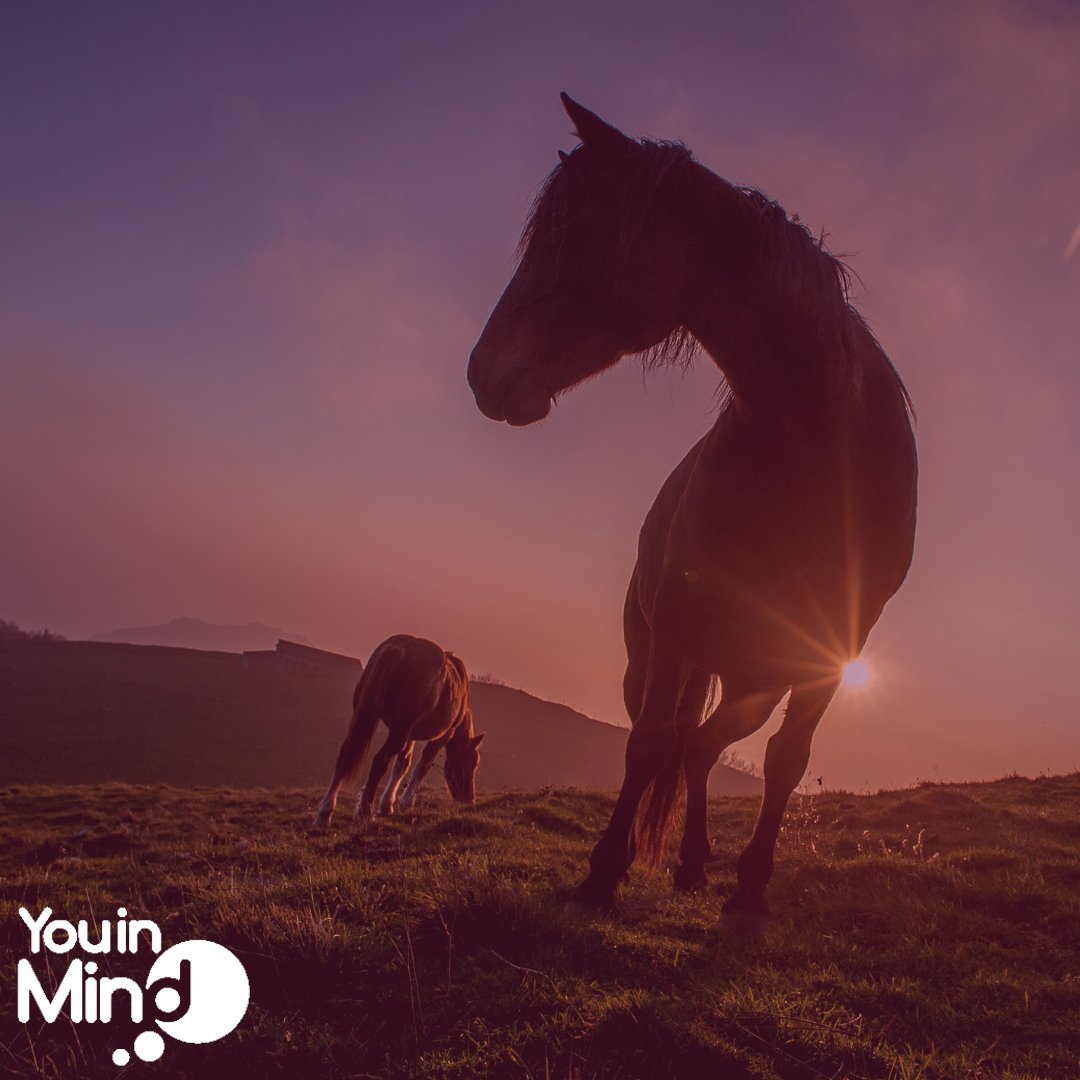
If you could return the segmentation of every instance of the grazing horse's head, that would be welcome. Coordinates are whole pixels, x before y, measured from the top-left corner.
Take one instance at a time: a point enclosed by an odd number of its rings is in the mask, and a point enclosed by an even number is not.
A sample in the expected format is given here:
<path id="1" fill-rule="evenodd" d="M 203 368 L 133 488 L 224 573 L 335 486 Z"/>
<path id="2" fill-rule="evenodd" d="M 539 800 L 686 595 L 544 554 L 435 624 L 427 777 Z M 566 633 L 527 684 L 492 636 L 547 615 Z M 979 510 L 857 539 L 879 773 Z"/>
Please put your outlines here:
<path id="1" fill-rule="evenodd" d="M 449 793 L 455 801 L 472 805 L 476 798 L 476 786 L 475 781 L 480 759 L 479 747 L 486 733 L 472 736 L 472 717 L 471 711 L 447 745 L 444 769 L 444 776 Z"/>
<path id="2" fill-rule="evenodd" d="M 547 417 L 556 395 L 613 365 L 620 357 L 681 339 L 681 299 L 685 278 L 685 253 L 671 241 L 679 200 L 659 198 L 670 175 L 681 173 L 693 159 L 682 146 L 633 140 L 563 94 L 562 101 L 583 143 L 569 155 L 564 155 L 540 191 L 523 235 L 519 265 L 488 321 L 471 357 L 467 376 L 480 410 L 490 418 L 521 427 Z"/>

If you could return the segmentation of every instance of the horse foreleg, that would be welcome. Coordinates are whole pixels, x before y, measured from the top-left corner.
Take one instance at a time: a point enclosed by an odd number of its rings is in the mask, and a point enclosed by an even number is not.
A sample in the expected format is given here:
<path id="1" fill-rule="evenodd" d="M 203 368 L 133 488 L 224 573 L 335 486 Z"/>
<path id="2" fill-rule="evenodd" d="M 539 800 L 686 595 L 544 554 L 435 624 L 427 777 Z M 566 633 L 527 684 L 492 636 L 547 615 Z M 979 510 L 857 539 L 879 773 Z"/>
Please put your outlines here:
<path id="1" fill-rule="evenodd" d="M 811 743 L 815 730 L 839 684 L 832 682 L 824 686 L 798 687 L 793 689 L 781 727 L 767 744 L 764 767 L 765 787 L 758 819 L 752 837 L 737 861 L 737 887 L 723 907 L 725 915 L 762 921 L 769 915 L 764 893 L 773 872 L 775 847 L 783 815 L 791 794 L 804 774 L 809 760 Z"/>
<path id="2" fill-rule="evenodd" d="M 399 786 L 411 763 L 413 748 L 413 743 L 409 742 L 396 758 L 390 778 L 384 790 L 379 803 L 379 813 L 384 816 L 393 814 L 396 794 Z"/>
<path id="3" fill-rule="evenodd" d="M 373 758 L 367 782 L 359 799 L 354 816 L 356 820 L 366 820 L 372 817 L 374 804 L 379 785 L 392 759 L 403 751 L 408 740 L 404 737 L 396 737 L 391 730 L 386 741 Z"/>
<path id="4" fill-rule="evenodd" d="M 675 887 L 683 891 L 693 891 L 706 885 L 705 863 L 711 853 L 707 817 L 708 778 L 720 755 L 729 745 L 753 733 L 765 723 L 783 694 L 784 690 L 753 693 L 725 687 L 721 702 L 705 722 L 689 736 L 684 762 L 687 790 L 684 833 L 680 849 L 680 864 L 673 877 Z"/>
<path id="5" fill-rule="evenodd" d="M 399 801 L 399 805 L 402 810 L 408 810 L 412 807 L 422 783 L 433 766 L 436 755 L 443 748 L 443 743 L 434 741 L 426 743 L 415 768 L 407 781 Z"/>

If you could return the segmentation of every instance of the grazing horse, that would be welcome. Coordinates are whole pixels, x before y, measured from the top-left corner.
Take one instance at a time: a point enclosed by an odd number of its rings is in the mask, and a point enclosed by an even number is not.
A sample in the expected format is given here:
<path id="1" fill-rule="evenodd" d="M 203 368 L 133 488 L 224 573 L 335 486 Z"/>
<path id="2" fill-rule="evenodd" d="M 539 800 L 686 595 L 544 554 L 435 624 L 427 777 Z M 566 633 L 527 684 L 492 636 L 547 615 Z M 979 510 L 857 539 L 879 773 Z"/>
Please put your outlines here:
<path id="1" fill-rule="evenodd" d="M 408 635 L 394 635 L 376 647 L 354 691 L 350 724 L 339 752 L 332 781 L 318 809 L 314 824 L 319 827 L 329 826 L 341 785 L 359 770 L 381 719 L 389 729 L 388 737 L 373 759 L 368 779 L 356 806 L 355 819 L 362 820 L 372 817 L 378 786 L 392 758 L 395 763 L 378 805 L 380 815 L 394 814 L 397 791 L 411 764 L 415 741 L 428 741 L 396 805 L 409 809 L 439 750 L 446 748 L 444 775 L 450 795 L 458 802 L 469 804 L 476 802 L 475 776 L 479 763 L 479 746 L 485 734 L 474 735 L 467 673 L 462 660 L 430 641 Z"/>
<path id="2" fill-rule="evenodd" d="M 761 728 L 786 693 L 790 696 L 782 724 L 769 741 L 764 764 L 764 794 L 756 827 L 737 864 L 737 885 L 724 909 L 751 924 L 767 916 L 765 897 L 783 812 L 807 765 L 812 735 L 840 682 L 844 665 L 858 655 L 884 606 L 905 579 L 913 554 L 917 466 L 909 397 L 898 374 L 847 296 L 847 270 L 795 219 L 757 190 L 735 186 L 704 168 L 682 144 L 630 138 L 563 94 L 563 103 L 582 143 L 559 161 L 537 195 L 519 247 L 519 263 L 471 355 L 467 379 L 485 416 L 520 427 L 545 418 L 556 396 L 632 354 L 644 352 L 647 363 L 687 362 L 700 344 L 724 374 L 725 396 L 716 422 L 668 477 L 646 518 L 623 612 L 627 655 L 623 698 L 632 723 L 626 750 L 625 777 L 610 823 L 592 853 L 589 874 L 574 894 L 573 906 L 610 911 L 618 884 L 637 855 L 654 865 L 662 855 L 666 831 L 685 791 L 686 815 L 675 886 L 690 891 L 706 884 L 708 775 L 725 747 Z M 712 709 L 716 678 L 723 695 Z"/>

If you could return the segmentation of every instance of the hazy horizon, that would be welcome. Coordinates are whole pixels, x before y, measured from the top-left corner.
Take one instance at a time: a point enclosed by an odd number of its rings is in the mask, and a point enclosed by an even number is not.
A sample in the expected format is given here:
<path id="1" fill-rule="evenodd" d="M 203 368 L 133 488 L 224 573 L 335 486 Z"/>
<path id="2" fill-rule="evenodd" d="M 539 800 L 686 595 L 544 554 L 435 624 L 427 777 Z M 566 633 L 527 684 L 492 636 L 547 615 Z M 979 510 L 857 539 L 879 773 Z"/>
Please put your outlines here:
<path id="1" fill-rule="evenodd" d="M 516 431 L 481 416 L 464 381 L 468 354 L 511 271 L 514 245 L 535 188 L 573 138 L 557 97 L 562 89 L 631 133 L 683 140 L 711 170 L 765 190 L 845 256 L 862 281 L 855 298 L 904 378 L 917 407 L 922 493 L 914 566 L 863 653 L 874 675 L 866 688 L 842 690 L 817 733 L 809 775 L 846 788 L 1080 769 L 1080 698 L 1071 681 L 1080 633 L 1080 489 L 1080 142 L 1080 9 L 1060 2 L 994 3 L 871 9 L 850 2 L 727 9 L 710 4 L 596 6 L 467 4 L 441 10 L 195 4 L 179 9 L 18 8 L 5 13 L 0 129 L 10 152 L 0 216 L 5 253 L 0 311 L 0 477 L 7 516 L 0 546 L 0 618 L 77 637 L 193 616 L 217 623 L 295 627 L 320 647 L 363 657 L 392 632 L 430 636 L 484 672 L 605 721 L 623 724 L 621 606 L 641 521 L 664 477 L 713 420 L 718 371 L 705 355 L 685 377 L 671 370 L 644 377 L 635 360 L 567 395 L 547 422 Z M 737 748 L 757 759 L 768 731 Z"/>

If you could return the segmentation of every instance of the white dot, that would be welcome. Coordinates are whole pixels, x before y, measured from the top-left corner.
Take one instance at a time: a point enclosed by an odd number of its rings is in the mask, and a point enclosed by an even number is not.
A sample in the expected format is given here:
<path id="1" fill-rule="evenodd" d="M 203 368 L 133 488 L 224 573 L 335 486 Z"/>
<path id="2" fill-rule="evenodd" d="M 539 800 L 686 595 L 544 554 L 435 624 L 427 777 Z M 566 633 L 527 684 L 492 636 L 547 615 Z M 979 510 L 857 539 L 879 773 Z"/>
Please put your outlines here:
<path id="1" fill-rule="evenodd" d="M 112 1060 L 115 1065 L 119 1067 L 125 1067 L 130 1061 L 130 1053 L 125 1049 L 119 1048 L 113 1051 Z"/>
<path id="2" fill-rule="evenodd" d="M 137 1057 L 146 1062 L 156 1061 L 163 1055 L 164 1047 L 164 1039 L 155 1031 L 146 1031 L 137 1036 L 134 1043 L 134 1050 Z"/>
<path id="3" fill-rule="evenodd" d="M 860 688 L 865 686 L 870 682 L 872 674 L 866 663 L 858 658 L 847 663 L 843 669 L 842 680 L 845 685 L 854 688 Z"/>
<path id="4" fill-rule="evenodd" d="M 171 1014 L 178 1008 L 181 1000 L 179 993 L 174 988 L 166 987 L 157 992 L 155 996 L 155 1002 L 158 1008 L 164 1012 Z"/>

